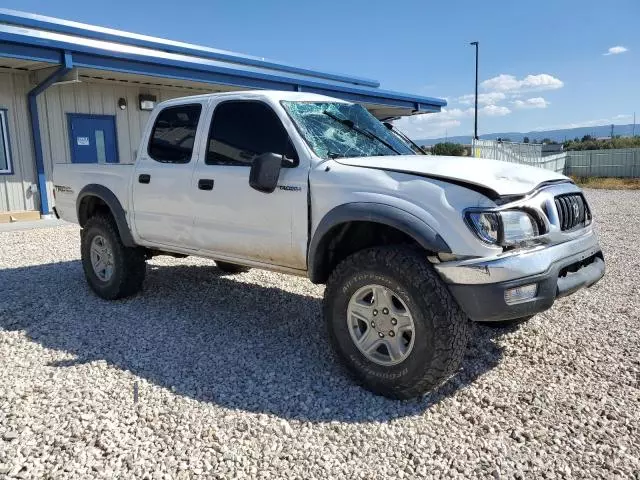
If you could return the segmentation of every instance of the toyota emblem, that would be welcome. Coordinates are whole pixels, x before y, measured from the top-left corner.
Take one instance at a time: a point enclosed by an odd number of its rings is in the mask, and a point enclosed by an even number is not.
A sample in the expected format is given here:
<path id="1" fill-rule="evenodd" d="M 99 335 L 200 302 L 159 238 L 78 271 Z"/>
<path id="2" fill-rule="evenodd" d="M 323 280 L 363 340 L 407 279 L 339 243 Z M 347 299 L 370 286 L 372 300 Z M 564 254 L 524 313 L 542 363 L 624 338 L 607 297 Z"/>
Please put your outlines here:
<path id="1" fill-rule="evenodd" d="M 574 216 L 574 218 L 578 218 L 580 213 L 580 210 L 579 205 L 577 200 L 574 200 L 572 203 L 572 208 Z"/>

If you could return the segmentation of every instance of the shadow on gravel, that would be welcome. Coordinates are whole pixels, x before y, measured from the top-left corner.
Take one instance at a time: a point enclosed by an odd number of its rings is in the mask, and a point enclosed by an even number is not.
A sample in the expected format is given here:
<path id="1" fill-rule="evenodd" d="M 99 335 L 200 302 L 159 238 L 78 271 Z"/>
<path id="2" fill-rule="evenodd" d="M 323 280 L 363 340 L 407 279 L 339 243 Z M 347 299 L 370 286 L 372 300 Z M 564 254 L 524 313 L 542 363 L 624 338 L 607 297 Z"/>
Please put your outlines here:
<path id="1" fill-rule="evenodd" d="M 144 293 L 124 301 L 109 302 L 96 298 L 86 285 L 79 260 L 60 263 L 1 270 L 0 328 L 7 330 L 24 330 L 29 338 L 47 348 L 72 353 L 77 359 L 57 362 L 52 367 L 64 368 L 99 360 L 134 374 L 180 395 L 234 409 L 273 414 L 284 418 L 320 422 L 336 420 L 350 422 L 382 421 L 419 414 L 464 387 L 498 364 L 503 353 L 494 340 L 506 331 L 473 325 L 470 345 L 460 372 L 438 390 L 419 400 L 400 402 L 373 395 L 354 384 L 331 356 L 322 320 L 320 299 L 248 282 L 247 275 L 226 276 L 214 267 L 179 266 L 161 267 L 150 265 Z M 146 401 L 143 384 L 140 390 L 140 402 Z"/>

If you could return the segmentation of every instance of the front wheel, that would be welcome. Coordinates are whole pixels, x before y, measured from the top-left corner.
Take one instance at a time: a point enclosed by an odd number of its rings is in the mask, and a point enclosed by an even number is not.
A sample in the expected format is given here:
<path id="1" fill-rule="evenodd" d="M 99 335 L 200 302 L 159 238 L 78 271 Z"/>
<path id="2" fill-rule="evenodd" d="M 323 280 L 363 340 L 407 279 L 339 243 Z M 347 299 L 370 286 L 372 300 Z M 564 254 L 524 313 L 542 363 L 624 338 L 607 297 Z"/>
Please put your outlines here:
<path id="1" fill-rule="evenodd" d="M 146 272 L 146 266 L 145 255 L 143 249 L 125 247 L 121 240 L 113 220 L 110 216 L 98 215 L 89 219 L 81 231 L 81 255 L 84 272 L 88 283 L 92 290 L 101 298 L 111 300 L 130 296 L 138 292 L 142 287 Z"/>
<path id="2" fill-rule="evenodd" d="M 373 248 L 357 252 L 338 265 L 327 283 L 323 307 L 331 341 L 339 357 L 347 368 L 364 387 L 376 393 L 392 398 L 405 399 L 418 396 L 438 386 L 458 369 L 466 347 L 469 321 L 429 263 L 424 252 L 407 246 L 390 246 Z"/>

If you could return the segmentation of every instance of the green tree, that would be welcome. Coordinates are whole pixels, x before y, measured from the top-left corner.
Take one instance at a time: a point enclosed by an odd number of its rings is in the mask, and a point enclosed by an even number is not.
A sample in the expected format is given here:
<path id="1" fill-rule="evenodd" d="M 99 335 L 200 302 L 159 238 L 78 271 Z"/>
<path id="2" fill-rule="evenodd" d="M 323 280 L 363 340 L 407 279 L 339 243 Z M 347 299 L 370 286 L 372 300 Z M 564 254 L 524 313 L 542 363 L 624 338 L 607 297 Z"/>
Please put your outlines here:
<path id="1" fill-rule="evenodd" d="M 523 143 L 530 143 L 530 140 L 528 136 L 525 136 L 523 140 Z"/>
<path id="2" fill-rule="evenodd" d="M 450 142 L 444 142 L 442 143 L 438 143 L 432 146 L 431 151 L 433 155 L 458 156 L 464 156 L 465 152 L 465 147 L 461 144 Z"/>
<path id="3" fill-rule="evenodd" d="M 564 143 L 566 150 L 570 151 L 591 150 L 615 149 L 634 148 L 640 148 L 640 137 L 615 137 L 612 139 L 607 139 L 597 140 L 590 136 L 586 136 L 581 139 L 575 139 Z"/>

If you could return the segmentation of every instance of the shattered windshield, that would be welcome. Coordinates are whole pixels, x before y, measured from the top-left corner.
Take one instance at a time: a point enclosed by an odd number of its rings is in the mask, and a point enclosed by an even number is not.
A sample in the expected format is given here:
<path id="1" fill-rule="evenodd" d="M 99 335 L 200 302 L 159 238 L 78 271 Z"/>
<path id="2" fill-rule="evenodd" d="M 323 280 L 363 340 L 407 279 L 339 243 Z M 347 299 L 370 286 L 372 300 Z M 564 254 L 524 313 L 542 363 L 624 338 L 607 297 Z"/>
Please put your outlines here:
<path id="1" fill-rule="evenodd" d="M 361 105 L 357 104 L 334 102 L 310 102 L 282 101 L 283 106 L 293 120 L 301 134 L 318 157 L 325 159 L 331 158 L 397 155 L 411 155 L 416 154 L 412 149 L 389 130 Z"/>

